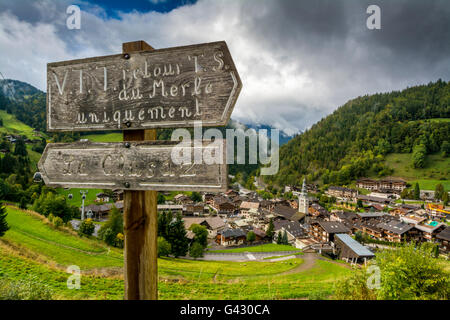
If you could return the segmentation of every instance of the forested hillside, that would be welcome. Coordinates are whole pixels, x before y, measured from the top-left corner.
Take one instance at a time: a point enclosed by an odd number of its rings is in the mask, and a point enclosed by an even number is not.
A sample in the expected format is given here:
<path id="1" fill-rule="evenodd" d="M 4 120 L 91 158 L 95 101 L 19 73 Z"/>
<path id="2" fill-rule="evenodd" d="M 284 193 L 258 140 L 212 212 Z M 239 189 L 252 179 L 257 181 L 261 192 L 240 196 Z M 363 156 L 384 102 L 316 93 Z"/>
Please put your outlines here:
<path id="1" fill-rule="evenodd" d="M 393 170 L 385 164 L 384 157 L 390 153 L 411 153 L 411 161 L 414 167 L 419 168 L 424 165 L 427 154 L 439 153 L 446 157 L 450 155 L 450 82 L 439 80 L 437 82 L 382 94 L 368 95 L 351 100 L 317 123 L 304 133 L 296 137 L 280 148 L 280 170 L 277 175 L 264 177 L 268 184 L 284 185 L 288 184 L 297 185 L 304 175 L 310 182 L 346 184 L 359 177 L 371 175 L 382 176 L 391 174 Z M 440 179 L 449 180 L 448 170 L 442 173 Z"/>

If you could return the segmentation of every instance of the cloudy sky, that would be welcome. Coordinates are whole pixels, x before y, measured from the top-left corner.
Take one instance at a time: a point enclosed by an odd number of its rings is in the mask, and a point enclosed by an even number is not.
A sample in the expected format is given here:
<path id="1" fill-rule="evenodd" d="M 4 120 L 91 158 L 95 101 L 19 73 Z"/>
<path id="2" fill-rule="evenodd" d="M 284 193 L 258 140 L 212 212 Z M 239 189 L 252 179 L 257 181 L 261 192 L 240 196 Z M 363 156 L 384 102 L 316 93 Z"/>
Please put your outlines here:
<path id="1" fill-rule="evenodd" d="M 290 134 L 306 129 L 350 99 L 361 95 L 394 90 L 439 79 L 450 80 L 450 0 L 397 0 L 393 1 L 365 0 L 315 0 L 311 1 L 289 0 L 183 0 L 177 1 L 161 0 L 123 1 L 0 0 L 0 70 L 5 77 L 24 81 L 46 91 L 46 64 L 50 62 L 117 53 L 121 52 L 121 42 L 144 40 L 155 48 L 160 48 L 223 40 L 227 42 L 243 83 L 243 89 L 231 117 L 245 123 L 268 124 L 281 129 Z M 66 25 L 66 9 L 71 3 L 81 7 L 81 30 L 69 30 Z M 381 30 L 369 30 L 366 25 L 368 5 L 377 4 L 381 9 Z"/>

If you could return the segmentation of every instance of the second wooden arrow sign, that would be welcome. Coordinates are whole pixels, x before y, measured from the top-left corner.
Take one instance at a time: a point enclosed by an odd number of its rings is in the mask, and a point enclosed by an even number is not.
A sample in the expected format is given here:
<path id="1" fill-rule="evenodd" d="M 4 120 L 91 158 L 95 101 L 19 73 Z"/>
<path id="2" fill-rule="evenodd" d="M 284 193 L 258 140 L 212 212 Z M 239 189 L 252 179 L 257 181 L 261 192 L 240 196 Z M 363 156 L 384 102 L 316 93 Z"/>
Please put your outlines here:
<path id="1" fill-rule="evenodd" d="M 76 143 L 56 143 L 48 144 L 38 165 L 42 178 L 47 186 L 56 187 L 142 190 L 160 190 L 169 191 L 173 190 L 194 191 L 225 191 L 227 184 L 227 170 L 224 141 L 211 143 L 200 142 L 190 147 L 180 146 L 178 142 L 166 141 L 149 141 L 145 142 L 123 142 L 101 143 L 80 142 Z M 191 159 L 188 163 L 185 158 L 189 153 Z"/>

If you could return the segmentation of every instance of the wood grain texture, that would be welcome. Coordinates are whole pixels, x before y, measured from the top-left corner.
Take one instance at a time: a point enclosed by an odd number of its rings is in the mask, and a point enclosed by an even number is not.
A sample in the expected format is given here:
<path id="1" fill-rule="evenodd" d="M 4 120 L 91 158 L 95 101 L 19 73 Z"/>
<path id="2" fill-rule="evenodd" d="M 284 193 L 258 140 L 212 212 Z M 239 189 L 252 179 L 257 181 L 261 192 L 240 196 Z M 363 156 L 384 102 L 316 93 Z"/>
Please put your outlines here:
<path id="1" fill-rule="evenodd" d="M 52 63 L 47 64 L 47 131 L 87 131 L 110 130 L 128 130 L 176 127 L 192 127 L 196 121 L 201 121 L 203 126 L 219 126 L 227 124 L 242 86 L 242 84 L 226 44 L 224 41 L 182 47 L 154 50 L 142 43 L 124 44 L 124 54 Z M 147 51 L 132 52 L 136 48 Z"/>
<path id="2" fill-rule="evenodd" d="M 212 142 L 198 142 L 185 147 L 174 141 L 130 141 L 129 146 L 124 142 L 97 143 L 87 142 L 65 143 L 53 143 L 47 144 L 38 166 L 46 185 L 52 187 L 123 189 L 127 190 L 202 191 L 221 192 L 226 191 L 227 181 L 226 149 L 225 140 Z M 172 155 L 191 155 L 190 163 L 182 162 L 181 156 L 176 162 Z M 212 154 L 219 163 L 208 164 L 206 156 Z M 199 163 L 194 163 L 196 154 L 199 155 Z M 141 133 L 140 137 L 145 137 L 145 133 Z"/>
<path id="3" fill-rule="evenodd" d="M 124 258 L 124 266 L 125 270 L 124 281 L 124 298 L 128 300 L 157 300 L 158 296 L 157 238 L 157 191 L 138 191 L 124 190 L 124 233 L 125 237 Z M 157 134 L 156 129 L 145 130 L 123 131 L 124 141 L 157 140 Z M 153 50 L 153 48 L 144 41 L 136 41 L 132 42 L 123 43 L 122 47 L 123 53 L 130 52 L 135 52 L 143 50 Z"/>

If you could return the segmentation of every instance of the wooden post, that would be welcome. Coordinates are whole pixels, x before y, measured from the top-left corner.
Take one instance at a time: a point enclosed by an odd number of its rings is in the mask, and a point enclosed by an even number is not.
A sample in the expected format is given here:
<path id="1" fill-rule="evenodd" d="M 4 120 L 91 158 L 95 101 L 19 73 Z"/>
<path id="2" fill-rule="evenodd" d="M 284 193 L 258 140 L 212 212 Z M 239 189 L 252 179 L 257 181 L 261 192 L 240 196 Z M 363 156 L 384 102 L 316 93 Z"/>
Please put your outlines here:
<path id="1" fill-rule="evenodd" d="M 124 298 L 127 300 L 157 300 L 158 293 L 157 286 L 158 282 L 157 265 L 157 191 L 134 191 L 124 190 L 124 226 L 125 246 L 124 250 L 125 286 L 125 293 Z M 156 129 L 150 130 L 123 130 L 123 141 L 130 141 L 157 140 Z M 123 53 L 134 53 L 132 52 L 155 50 L 144 41 L 131 42 L 123 43 L 122 48 Z"/>

